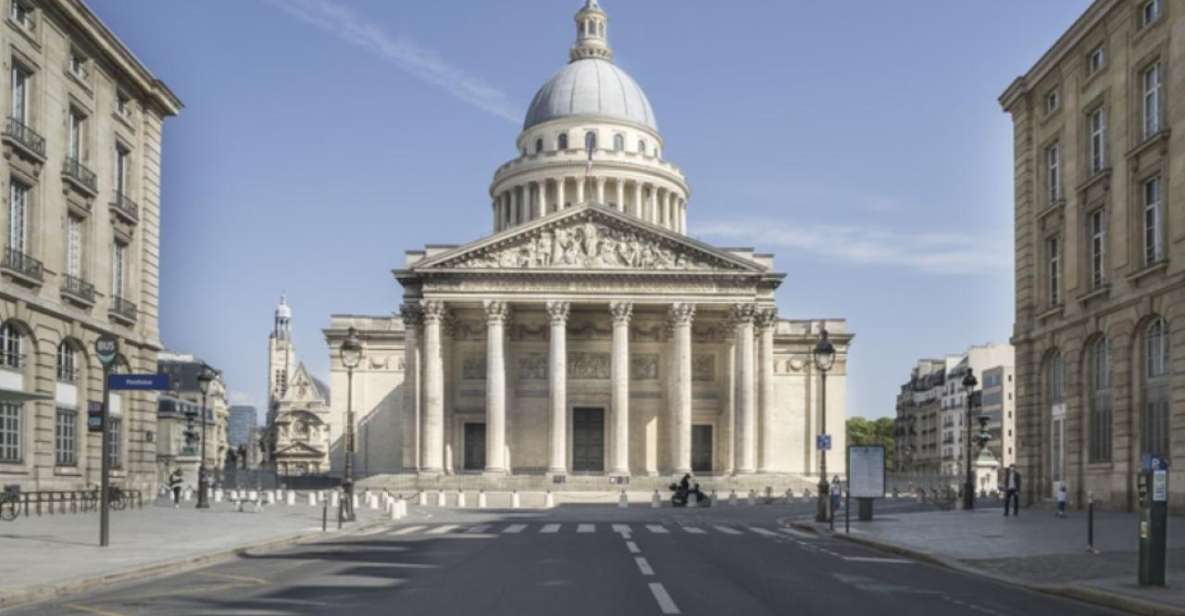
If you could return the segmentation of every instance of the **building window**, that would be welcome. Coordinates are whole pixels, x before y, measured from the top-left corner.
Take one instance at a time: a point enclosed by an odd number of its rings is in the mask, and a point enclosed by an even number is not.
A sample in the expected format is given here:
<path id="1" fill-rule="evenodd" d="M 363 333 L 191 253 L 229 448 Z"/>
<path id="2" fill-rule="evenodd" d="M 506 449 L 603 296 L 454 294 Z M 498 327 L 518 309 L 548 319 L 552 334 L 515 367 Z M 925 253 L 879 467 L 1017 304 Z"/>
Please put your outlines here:
<path id="1" fill-rule="evenodd" d="M 21 413 L 22 407 L 21 403 L 0 402 L 0 461 L 7 462 L 21 462 Z"/>
<path id="2" fill-rule="evenodd" d="M 639 140 L 638 145 L 638 153 L 644 155 L 647 153 L 647 144 L 645 140 Z"/>
<path id="3" fill-rule="evenodd" d="M 72 384 L 77 381 L 78 375 L 77 350 L 68 342 L 64 341 L 58 345 L 57 356 L 57 365 L 56 369 L 57 381 L 61 383 Z"/>
<path id="4" fill-rule="evenodd" d="M 10 322 L 0 325 L 0 368 L 19 370 L 23 365 L 23 337 L 16 325 Z"/>
<path id="5" fill-rule="evenodd" d="M 117 241 L 114 245 L 112 263 L 112 295 L 119 298 L 125 298 L 126 272 L 126 244 Z"/>
<path id="6" fill-rule="evenodd" d="M 586 151 L 592 151 L 597 149 L 598 142 L 596 133 L 592 131 L 588 131 L 585 135 L 585 139 L 584 139 Z"/>
<path id="7" fill-rule="evenodd" d="M 565 133 L 561 133 L 558 137 L 558 150 L 566 150 L 569 148 L 569 144 L 568 135 Z"/>
<path id="8" fill-rule="evenodd" d="M 32 30 L 34 26 L 34 11 L 32 5 L 26 0 L 12 0 L 9 13 L 10 19 L 22 27 L 28 30 Z"/>
<path id="9" fill-rule="evenodd" d="M 1101 208 L 1090 213 L 1088 217 L 1089 235 L 1089 263 L 1092 288 L 1100 288 L 1105 282 L 1105 239 L 1106 229 L 1103 209 Z"/>
<path id="10" fill-rule="evenodd" d="M 1101 45 L 1091 51 L 1088 57 L 1088 74 L 1093 75 L 1103 68 L 1105 63 L 1105 52 L 1103 46 Z"/>
<path id="11" fill-rule="evenodd" d="M 109 466 L 113 469 L 117 469 L 122 468 L 121 445 L 122 423 L 122 419 L 117 417 L 108 417 L 107 423 L 108 443 L 107 453 Z"/>
<path id="12" fill-rule="evenodd" d="M 28 206 L 29 187 L 14 178 L 10 178 L 9 219 L 8 250 L 23 254 L 27 252 L 28 224 L 29 215 Z"/>
<path id="13" fill-rule="evenodd" d="M 116 110 L 119 115 L 125 118 L 130 118 L 132 114 L 131 100 L 129 96 L 119 91 L 116 96 Z"/>
<path id="14" fill-rule="evenodd" d="M 1147 139 L 1158 133 L 1161 125 L 1162 92 L 1161 65 L 1157 62 L 1144 71 L 1142 75 L 1143 93 L 1143 137 Z"/>
<path id="15" fill-rule="evenodd" d="M 28 124 L 28 106 L 30 71 L 13 60 L 11 75 L 11 117 L 23 124 Z"/>
<path id="16" fill-rule="evenodd" d="M 55 462 L 57 466 L 76 466 L 76 438 L 77 412 L 73 409 L 62 407 L 57 407 L 55 417 Z"/>
<path id="17" fill-rule="evenodd" d="M 625 148 L 625 137 L 619 133 L 614 136 L 614 151 L 619 152 L 624 152 Z"/>
<path id="18" fill-rule="evenodd" d="M 1141 26 L 1147 26 L 1158 20 L 1161 14 L 1161 0 L 1148 0 L 1141 6 Z"/>
<path id="19" fill-rule="evenodd" d="M 69 67 L 70 73 L 80 80 L 86 80 L 88 76 L 87 63 L 87 58 L 76 49 L 71 49 L 69 59 Z"/>
<path id="20" fill-rule="evenodd" d="M 117 144 L 114 170 L 115 176 L 115 191 L 118 196 L 123 197 L 128 196 L 128 177 L 130 150 L 122 146 Z"/>
<path id="21" fill-rule="evenodd" d="M 72 215 L 67 215 L 66 252 L 66 274 L 78 278 L 82 278 L 82 245 L 83 223 L 82 219 Z"/>
<path id="22" fill-rule="evenodd" d="M 537 154 L 543 151 L 544 144 L 542 138 L 537 138 L 535 142 L 535 153 Z"/>
<path id="23" fill-rule="evenodd" d="M 1065 394 L 1064 363 L 1060 353 L 1053 355 L 1049 360 L 1046 369 L 1047 392 L 1049 397 L 1049 402 L 1051 405 L 1060 403 L 1064 401 Z"/>
<path id="24" fill-rule="evenodd" d="M 1161 178 L 1157 176 L 1145 181 L 1143 187 L 1143 203 L 1144 209 L 1143 224 L 1144 260 L 1146 266 L 1160 261 L 1163 257 L 1163 218 Z"/>
<path id="25" fill-rule="evenodd" d="M 1092 175 L 1102 171 L 1106 165 L 1106 124 L 1104 110 L 1100 107 L 1089 114 L 1090 171 Z"/>
<path id="26" fill-rule="evenodd" d="M 1055 143 L 1046 148 L 1047 178 L 1047 185 L 1050 205 L 1056 204 L 1061 198 L 1060 161 L 1060 144 Z"/>
<path id="27" fill-rule="evenodd" d="M 1112 412 L 1110 360 L 1108 342 L 1102 337 L 1091 346 L 1088 366 L 1091 391 L 1090 402 L 1088 459 L 1092 463 L 1103 463 L 1111 461 L 1112 449 Z"/>
<path id="28" fill-rule="evenodd" d="M 1145 364 L 1144 395 L 1141 436 L 1141 453 L 1156 455 L 1168 455 L 1170 451 L 1170 392 L 1169 388 L 1170 354 L 1169 332 L 1166 322 L 1158 317 L 1149 324 L 1144 333 Z"/>
<path id="29" fill-rule="evenodd" d="M 1059 95 L 1057 90 L 1051 90 L 1046 96 L 1045 105 L 1047 114 L 1050 114 L 1058 110 L 1060 104 Z"/>
<path id="30" fill-rule="evenodd" d="M 68 113 L 68 158 L 79 162 L 83 161 L 83 139 L 86 117 L 72 107 Z"/>
<path id="31" fill-rule="evenodd" d="M 1049 287 L 1048 286 L 1049 302 L 1051 306 L 1061 305 L 1060 282 L 1061 265 L 1060 258 L 1060 242 L 1058 237 L 1046 239 L 1047 272 Z"/>

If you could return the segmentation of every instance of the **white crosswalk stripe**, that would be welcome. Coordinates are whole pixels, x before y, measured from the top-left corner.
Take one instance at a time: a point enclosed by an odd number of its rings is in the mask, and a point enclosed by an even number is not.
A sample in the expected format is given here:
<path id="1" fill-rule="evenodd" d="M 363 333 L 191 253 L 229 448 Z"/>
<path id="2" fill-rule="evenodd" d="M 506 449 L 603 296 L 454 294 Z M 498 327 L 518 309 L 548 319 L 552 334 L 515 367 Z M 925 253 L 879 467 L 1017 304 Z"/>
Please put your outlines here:
<path id="1" fill-rule="evenodd" d="M 506 527 L 502 532 L 505 534 L 509 534 L 520 533 L 526 528 L 527 524 L 513 524 Z"/>
<path id="2" fill-rule="evenodd" d="M 778 536 L 778 534 L 770 530 L 758 527 L 750 527 L 748 528 L 751 532 L 765 536 Z"/>
<path id="3" fill-rule="evenodd" d="M 625 524 L 613 524 L 612 526 L 613 532 L 619 533 L 624 535 L 628 535 L 632 532 L 630 526 Z"/>
<path id="4" fill-rule="evenodd" d="M 595 525 L 591 524 L 579 524 L 577 528 L 577 533 L 595 533 Z"/>
<path id="5" fill-rule="evenodd" d="M 743 532 L 727 526 L 716 525 L 714 528 L 722 533 L 730 535 L 739 535 Z"/>
<path id="6" fill-rule="evenodd" d="M 444 525 L 428 530 L 425 534 L 435 535 L 444 534 L 448 533 L 460 527 L 457 525 Z"/>
<path id="7" fill-rule="evenodd" d="M 476 525 L 469 528 L 465 531 L 468 534 L 474 534 L 483 533 L 487 531 L 493 525 L 487 524 L 479 524 L 481 525 Z"/>
<path id="8" fill-rule="evenodd" d="M 540 533 L 551 534 L 556 533 L 560 530 L 561 526 L 560 524 L 546 524 L 540 529 Z"/>
<path id="9" fill-rule="evenodd" d="M 424 529 L 427 527 L 420 525 L 422 526 L 411 526 L 402 528 L 389 533 L 391 535 L 404 535 L 414 533 Z"/>
<path id="10" fill-rule="evenodd" d="M 660 534 L 668 534 L 669 532 L 666 528 L 660 525 L 646 525 L 646 527 L 651 533 Z"/>
<path id="11" fill-rule="evenodd" d="M 558 523 L 534 524 L 518 523 L 505 525 L 499 529 L 497 524 L 485 523 L 472 525 L 446 524 L 436 526 L 422 525 L 407 526 L 395 529 L 380 529 L 368 532 L 376 534 L 380 532 L 390 536 L 465 534 L 521 534 L 525 532 L 536 532 L 540 534 L 561 534 L 565 533 L 592 534 L 597 533 L 597 523 L 562 524 Z M 705 527 L 688 525 L 678 525 L 673 528 L 659 524 L 641 524 L 649 534 L 662 535 L 669 535 L 673 532 L 700 535 L 716 533 L 733 536 L 751 533 L 766 537 L 791 537 L 804 540 L 817 541 L 819 537 L 810 533 L 790 528 L 780 528 L 773 530 L 767 528 L 751 526 L 732 527 L 725 525 L 710 525 Z M 612 531 L 627 539 L 632 539 L 634 530 L 629 524 L 611 524 Z"/>
<path id="12" fill-rule="evenodd" d="M 818 539 L 818 535 L 790 528 L 780 528 L 779 531 L 788 535 L 801 539 L 810 540 L 814 540 Z"/>
<path id="13" fill-rule="evenodd" d="M 692 534 L 706 534 L 706 531 L 700 528 L 691 526 L 685 526 L 681 528 L 686 532 Z"/>

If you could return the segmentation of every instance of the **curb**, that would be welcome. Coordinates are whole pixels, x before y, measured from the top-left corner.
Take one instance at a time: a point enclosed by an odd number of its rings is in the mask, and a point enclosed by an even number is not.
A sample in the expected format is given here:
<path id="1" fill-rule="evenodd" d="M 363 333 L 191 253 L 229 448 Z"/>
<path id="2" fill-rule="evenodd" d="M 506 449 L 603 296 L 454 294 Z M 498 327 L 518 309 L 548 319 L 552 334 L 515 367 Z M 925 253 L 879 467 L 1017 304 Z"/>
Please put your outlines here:
<path id="1" fill-rule="evenodd" d="M 353 535 L 380 525 L 385 521 L 362 526 L 339 533 L 304 532 L 221 550 L 133 568 L 109 574 L 75 579 L 57 583 L 46 584 L 0 592 L 0 611 L 72 595 L 105 585 L 144 580 L 179 573 L 230 560 L 253 551 L 268 551 L 302 543 L 316 543 L 316 539 Z"/>
<path id="2" fill-rule="evenodd" d="M 1122 594 L 1107 592 L 1099 589 L 1063 584 L 1045 584 L 1029 582 L 1021 579 L 988 572 L 953 560 L 941 558 L 927 553 L 889 543 L 837 533 L 830 534 L 838 539 L 907 557 L 940 567 L 1049 595 L 1067 598 L 1104 607 L 1121 610 L 1145 616 L 1185 616 L 1185 609 L 1158 603 Z M 813 521 L 781 520 L 784 525 L 823 536 L 830 533 L 821 533 Z"/>

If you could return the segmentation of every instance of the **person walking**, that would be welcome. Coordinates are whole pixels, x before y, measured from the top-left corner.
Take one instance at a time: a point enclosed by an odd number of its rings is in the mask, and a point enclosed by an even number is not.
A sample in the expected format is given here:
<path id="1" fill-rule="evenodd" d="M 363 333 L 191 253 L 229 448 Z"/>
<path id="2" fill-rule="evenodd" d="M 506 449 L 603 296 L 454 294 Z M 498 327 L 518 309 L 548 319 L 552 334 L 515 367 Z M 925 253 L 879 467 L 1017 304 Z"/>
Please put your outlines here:
<path id="1" fill-rule="evenodd" d="M 183 481 L 181 469 L 177 468 L 169 475 L 168 484 L 171 490 L 173 496 L 174 508 L 179 508 L 179 505 L 181 497 L 181 489 Z"/>
<path id="2" fill-rule="evenodd" d="M 1015 469 L 1015 465 L 1010 465 L 1007 469 L 1004 488 L 1005 488 L 1004 516 L 1009 516 L 1009 508 L 1011 505 L 1013 516 L 1019 516 L 1019 493 L 1021 489 L 1021 474 Z"/>
<path id="3" fill-rule="evenodd" d="M 832 517 L 835 513 L 841 506 L 842 502 L 842 485 L 839 478 L 836 474 L 832 480 L 830 489 L 831 509 Z"/>
<path id="4" fill-rule="evenodd" d="M 1056 501 L 1057 507 L 1055 515 L 1060 518 L 1066 518 L 1066 509 L 1068 494 L 1067 486 L 1065 481 L 1059 481 L 1056 490 Z"/>

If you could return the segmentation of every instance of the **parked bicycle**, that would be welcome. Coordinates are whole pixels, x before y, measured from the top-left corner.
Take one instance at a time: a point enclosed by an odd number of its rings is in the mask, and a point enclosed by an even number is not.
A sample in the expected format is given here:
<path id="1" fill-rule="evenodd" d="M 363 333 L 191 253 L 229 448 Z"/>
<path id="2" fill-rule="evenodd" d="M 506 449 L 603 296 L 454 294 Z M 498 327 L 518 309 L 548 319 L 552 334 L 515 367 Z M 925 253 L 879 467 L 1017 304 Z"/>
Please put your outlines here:
<path id="1" fill-rule="evenodd" d="M 15 484 L 5 486 L 4 490 L 0 495 L 0 520 L 7 521 L 11 521 L 15 520 L 19 513 L 20 501 L 20 486 Z"/>
<path id="2" fill-rule="evenodd" d="M 128 504 L 128 496 L 122 489 L 113 485 L 109 487 L 108 501 L 109 507 L 113 510 L 124 510 Z"/>

